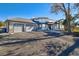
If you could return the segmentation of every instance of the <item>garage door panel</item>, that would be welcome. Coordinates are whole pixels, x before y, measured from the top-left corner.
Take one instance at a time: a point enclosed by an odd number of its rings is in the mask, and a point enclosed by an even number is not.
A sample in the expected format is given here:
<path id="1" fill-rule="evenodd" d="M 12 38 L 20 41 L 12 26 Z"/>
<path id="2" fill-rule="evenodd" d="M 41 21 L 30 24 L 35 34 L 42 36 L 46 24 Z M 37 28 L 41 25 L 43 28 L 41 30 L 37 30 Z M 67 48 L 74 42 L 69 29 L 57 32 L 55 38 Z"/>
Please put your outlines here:
<path id="1" fill-rule="evenodd" d="M 22 26 L 14 26 L 14 32 L 22 32 Z"/>

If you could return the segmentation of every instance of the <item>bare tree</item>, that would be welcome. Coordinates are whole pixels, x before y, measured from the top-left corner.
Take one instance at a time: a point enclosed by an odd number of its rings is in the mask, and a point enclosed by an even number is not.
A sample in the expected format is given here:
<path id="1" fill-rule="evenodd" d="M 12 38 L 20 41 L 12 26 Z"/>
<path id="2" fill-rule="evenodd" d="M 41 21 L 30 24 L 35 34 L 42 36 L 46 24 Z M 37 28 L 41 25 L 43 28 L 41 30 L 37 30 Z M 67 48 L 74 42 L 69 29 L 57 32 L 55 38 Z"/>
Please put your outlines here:
<path id="1" fill-rule="evenodd" d="M 79 13 L 78 15 L 79 10 L 78 12 L 79 8 L 79 3 L 54 3 L 52 4 L 51 5 L 51 13 L 57 13 L 55 14 L 62 13 L 63 13 L 65 17 L 66 21 L 65 25 L 67 29 L 67 30 L 70 34 L 71 31 L 71 28 L 70 21 L 76 18 L 77 16 L 78 18 Z M 76 12 L 78 14 L 75 14 L 75 10 Z"/>

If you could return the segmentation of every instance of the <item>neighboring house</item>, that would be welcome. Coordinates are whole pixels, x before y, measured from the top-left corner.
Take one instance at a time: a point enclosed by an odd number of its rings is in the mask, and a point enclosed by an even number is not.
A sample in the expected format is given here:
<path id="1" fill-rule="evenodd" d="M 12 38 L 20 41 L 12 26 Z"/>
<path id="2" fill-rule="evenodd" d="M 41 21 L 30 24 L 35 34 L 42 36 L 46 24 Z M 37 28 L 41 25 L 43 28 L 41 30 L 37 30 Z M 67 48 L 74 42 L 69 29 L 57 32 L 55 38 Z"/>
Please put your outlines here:
<path id="1" fill-rule="evenodd" d="M 57 21 L 52 25 L 54 25 L 54 29 L 57 30 L 64 30 L 64 28 L 63 21 L 65 20 L 61 19 Z"/>
<path id="2" fill-rule="evenodd" d="M 7 32 L 11 33 L 24 32 L 31 32 L 36 26 L 35 22 L 34 24 L 33 21 L 29 19 L 19 18 L 11 18 L 13 19 L 9 19 L 5 21 L 6 23 Z"/>
<path id="3" fill-rule="evenodd" d="M 6 31 L 6 27 L 4 22 L 0 22 L 0 33 L 5 33 Z"/>

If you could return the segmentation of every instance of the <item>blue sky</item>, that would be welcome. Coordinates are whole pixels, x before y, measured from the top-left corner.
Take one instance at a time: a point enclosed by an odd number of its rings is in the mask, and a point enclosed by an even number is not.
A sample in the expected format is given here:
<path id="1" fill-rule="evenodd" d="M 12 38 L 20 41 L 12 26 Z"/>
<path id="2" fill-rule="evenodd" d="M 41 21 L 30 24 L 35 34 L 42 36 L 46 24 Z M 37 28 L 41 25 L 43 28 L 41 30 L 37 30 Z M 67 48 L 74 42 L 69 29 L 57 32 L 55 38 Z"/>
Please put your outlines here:
<path id="1" fill-rule="evenodd" d="M 51 7 L 50 9 L 50 4 L 46 3 L 24 3 L 26 4 L 22 3 L 15 3 L 17 4 L 13 3 L 3 3 L 1 4 L 0 2 L 0 21 L 3 21 L 9 18 L 18 17 L 26 18 L 39 17 L 48 17 L 54 20 L 57 20 L 63 18 L 63 16 L 62 14 L 60 15 L 61 14 L 57 15 L 50 13 Z"/>

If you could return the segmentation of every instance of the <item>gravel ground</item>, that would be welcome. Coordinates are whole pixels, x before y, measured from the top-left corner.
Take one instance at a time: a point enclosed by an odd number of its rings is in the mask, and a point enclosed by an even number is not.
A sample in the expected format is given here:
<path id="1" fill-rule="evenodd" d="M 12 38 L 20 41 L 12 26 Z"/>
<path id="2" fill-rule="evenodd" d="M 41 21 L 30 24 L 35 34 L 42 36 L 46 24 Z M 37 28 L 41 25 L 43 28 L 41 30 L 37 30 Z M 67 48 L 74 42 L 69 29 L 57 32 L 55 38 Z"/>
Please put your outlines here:
<path id="1" fill-rule="evenodd" d="M 32 40 L 25 42 L 16 43 L 12 44 L 8 44 L 0 46 L 0 55 L 3 56 L 51 56 L 62 55 L 63 54 L 64 55 L 66 51 L 64 52 L 62 51 L 67 50 L 68 52 L 67 48 L 71 47 L 74 43 L 73 37 L 69 35 L 66 35 L 57 37 L 53 36 L 48 36 L 50 35 L 47 36 L 48 33 L 40 32 L 32 32 L 28 33 L 16 33 L 2 38 L 1 40 L 0 38 L 1 42 L 3 38 L 3 41 L 5 41 L 6 39 L 9 40 L 7 39 L 12 40 L 16 39 L 14 40 L 18 39 L 16 40 L 22 39 L 20 40 L 24 39 L 22 40 L 28 40 L 28 38 L 36 38 L 36 40 Z M 71 53 L 72 52 L 66 54 L 68 55 L 72 55 L 79 54 L 77 53 L 72 54 L 74 53 L 73 52 Z"/>

